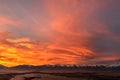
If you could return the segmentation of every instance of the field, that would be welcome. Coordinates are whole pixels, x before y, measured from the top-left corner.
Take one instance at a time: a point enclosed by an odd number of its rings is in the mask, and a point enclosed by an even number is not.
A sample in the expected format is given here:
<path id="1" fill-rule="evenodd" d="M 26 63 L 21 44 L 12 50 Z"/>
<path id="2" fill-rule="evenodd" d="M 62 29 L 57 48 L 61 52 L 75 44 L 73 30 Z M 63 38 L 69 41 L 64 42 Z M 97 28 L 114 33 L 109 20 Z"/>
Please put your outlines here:
<path id="1" fill-rule="evenodd" d="M 67 71 L 63 70 L 65 71 L 59 70 L 51 70 L 46 71 L 37 71 L 39 72 L 35 71 L 36 72 L 23 71 L 19 72 L 21 71 L 16 72 L 18 71 L 10 71 L 3 73 L 0 74 L 0 80 L 120 80 L 120 71 L 88 71 L 84 70 L 78 71 L 73 70 L 69 71 L 65 70 Z"/>

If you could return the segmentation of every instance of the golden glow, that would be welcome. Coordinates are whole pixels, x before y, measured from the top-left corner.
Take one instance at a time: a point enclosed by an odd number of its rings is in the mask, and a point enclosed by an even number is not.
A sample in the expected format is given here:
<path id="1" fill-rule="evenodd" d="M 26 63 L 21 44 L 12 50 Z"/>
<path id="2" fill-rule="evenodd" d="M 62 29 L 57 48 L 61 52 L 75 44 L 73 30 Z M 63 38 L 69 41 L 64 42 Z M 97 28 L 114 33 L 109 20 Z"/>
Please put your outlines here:
<path id="1" fill-rule="evenodd" d="M 1 47 L 0 45 L 0 52 L 1 50 L 0 56 L 0 60 L 1 64 L 8 66 L 13 66 L 21 64 L 29 64 L 34 65 L 51 64 L 56 64 L 58 63 L 63 64 L 67 63 L 65 64 L 74 64 L 78 63 L 75 61 L 77 61 L 77 57 L 82 59 L 84 59 L 81 57 L 88 55 L 93 54 L 92 52 L 86 49 L 81 47 L 81 48 L 70 47 L 66 48 L 60 45 L 59 46 L 57 45 L 52 44 L 50 45 L 46 48 L 40 46 L 39 43 L 37 44 L 32 43 L 29 38 L 29 40 L 27 39 L 23 39 L 23 38 L 21 39 L 7 39 L 8 42 L 6 44 L 0 43 Z M 13 43 L 12 44 L 12 45 L 9 44 Z M 62 62 L 64 61 L 65 63 Z"/>

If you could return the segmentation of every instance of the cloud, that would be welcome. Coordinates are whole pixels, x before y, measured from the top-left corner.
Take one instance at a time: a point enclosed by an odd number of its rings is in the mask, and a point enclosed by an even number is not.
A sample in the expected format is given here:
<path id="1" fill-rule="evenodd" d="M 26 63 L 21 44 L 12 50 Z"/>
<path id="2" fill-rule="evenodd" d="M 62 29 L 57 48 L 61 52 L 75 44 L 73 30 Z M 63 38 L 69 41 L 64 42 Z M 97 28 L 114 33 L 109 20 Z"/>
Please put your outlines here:
<path id="1" fill-rule="evenodd" d="M 114 55 L 119 56 L 119 36 L 113 33 L 118 33 L 119 31 L 119 11 L 118 7 L 119 2 L 118 0 L 114 1 L 110 0 L 111 1 L 93 1 L 95 0 L 87 1 L 80 0 L 80 1 L 77 0 L 73 1 L 74 0 L 64 2 L 63 0 L 61 1 L 59 1 L 47 2 L 48 9 L 50 14 L 51 17 L 52 15 L 52 22 L 51 20 L 49 27 L 51 29 L 47 30 L 46 30 L 55 45 L 56 44 L 60 47 L 69 49 L 69 51 L 72 50 L 79 55 L 83 54 L 81 52 L 88 54 L 87 53 L 86 50 L 91 52 L 87 55 L 91 56 L 90 58 L 88 57 L 89 60 L 92 59 L 96 58 L 97 59 L 102 56 L 109 56 Z M 92 53 L 98 56 L 95 57 L 90 53 Z M 74 50 L 78 50 L 79 51 L 78 53 Z M 79 60 L 83 61 L 84 60 L 78 59 Z M 57 4 L 60 3 L 60 5 Z M 75 5 L 73 4 L 74 2 L 75 4 Z M 87 61 L 88 60 L 84 61 L 87 62 Z M 61 6 L 62 4 L 62 8 Z M 113 24 L 113 28 L 112 26 Z M 111 31 L 112 30 L 114 31 Z M 70 48 L 71 47 L 73 48 Z M 88 62 L 89 64 L 89 61 Z"/>
<path id="2" fill-rule="evenodd" d="M 94 37 L 88 38 L 88 42 L 86 43 L 86 47 L 87 46 L 93 51 L 97 53 L 105 53 L 105 52 L 109 53 L 113 52 L 112 53 L 119 53 L 120 51 L 119 49 L 120 45 L 119 44 L 120 42 L 115 40 L 116 39 L 112 38 L 109 36 L 101 34 L 98 34 L 94 35 L 92 36 Z M 115 54 L 113 54 L 113 55 L 114 55 Z"/>
<path id="3" fill-rule="evenodd" d="M 0 33 L 0 52 L 1 52 L 0 56 L 5 57 L 4 61 L 2 62 L 2 63 L 6 65 L 28 64 L 38 65 L 41 64 L 62 64 L 64 61 L 64 64 L 82 64 L 86 63 L 88 64 L 92 62 L 95 63 L 99 62 L 103 63 L 107 61 L 102 58 L 102 57 L 119 56 L 120 39 L 119 34 L 119 12 L 120 14 L 119 7 L 119 0 L 114 0 L 116 1 L 111 0 L 107 1 L 101 0 L 91 0 L 87 1 L 83 0 L 55 0 L 47 1 L 49 0 L 33 1 L 29 0 L 23 1 L 0 1 L 2 4 L 0 7 L 1 12 L 0 13 L 0 29 L 2 33 Z M 14 64 L 13 63 L 14 59 L 17 62 Z M 17 58 L 19 59 L 17 61 L 16 58 Z"/>
<path id="4" fill-rule="evenodd" d="M 96 64 L 101 64 L 114 65 L 118 65 L 120 60 L 120 58 L 118 57 L 104 57 L 106 58 L 102 58 L 100 61 L 96 61 L 95 65 Z"/>

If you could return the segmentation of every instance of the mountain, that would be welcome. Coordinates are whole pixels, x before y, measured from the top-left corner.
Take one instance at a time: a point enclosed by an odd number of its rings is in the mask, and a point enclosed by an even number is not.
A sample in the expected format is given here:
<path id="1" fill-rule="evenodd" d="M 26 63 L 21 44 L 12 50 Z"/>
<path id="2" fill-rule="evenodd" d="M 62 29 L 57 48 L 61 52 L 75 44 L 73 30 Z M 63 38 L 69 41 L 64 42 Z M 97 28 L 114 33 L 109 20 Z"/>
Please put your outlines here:
<path id="1" fill-rule="evenodd" d="M 2 65 L 0 65 L 0 69 L 8 68 L 6 66 Z"/>
<path id="2" fill-rule="evenodd" d="M 35 66 L 29 65 L 17 65 L 19 66 L 10 67 L 11 69 L 20 70 L 29 70 L 34 69 Z"/>

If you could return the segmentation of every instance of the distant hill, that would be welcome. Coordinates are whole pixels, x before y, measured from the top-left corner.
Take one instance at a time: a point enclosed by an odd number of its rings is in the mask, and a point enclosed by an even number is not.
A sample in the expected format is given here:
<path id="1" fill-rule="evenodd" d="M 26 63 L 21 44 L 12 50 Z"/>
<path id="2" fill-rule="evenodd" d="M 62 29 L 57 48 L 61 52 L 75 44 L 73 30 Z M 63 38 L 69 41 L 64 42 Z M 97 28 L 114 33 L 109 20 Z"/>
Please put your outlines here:
<path id="1" fill-rule="evenodd" d="M 7 68 L 6 66 L 2 65 L 0 65 L 0 69 Z"/>
<path id="2" fill-rule="evenodd" d="M 10 67 L 10 69 L 19 70 L 35 70 L 33 71 L 41 70 L 45 70 L 49 69 L 49 71 L 52 67 L 53 69 L 53 67 L 49 65 L 50 66 L 46 65 L 37 66 L 29 65 L 20 65 L 16 66 Z"/>
<path id="3" fill-rule="evenodd" d="M 10 67 L 11 69 L 20 70 L 25 70 L 34 69 L 35 67 L 36 66 L 28 65 L 17 65 L 19 66 Z"/>
<path id="4" fill-rule="evenodd" d="M 80 66 L 76 65 L 68 65 L 70 66 L 66 65 L 62 66 L 64 65 L 42 65 L 38 66 L 28 65 L 19 65 L 17 66 L 9 67 L 10 68 L 8 69 L 19 70 L 30 70 L 35 71 L 48 70 L 120 70 L 120 66 L 108 66 L 102 65 L 88 66 L 90 65 L 84 66 L 82 66 L 78 65 Z M 6 67 L 2 65 L 0 65 L 0 69 L 6 68 L 9 68 L 7 67 Z"/>

